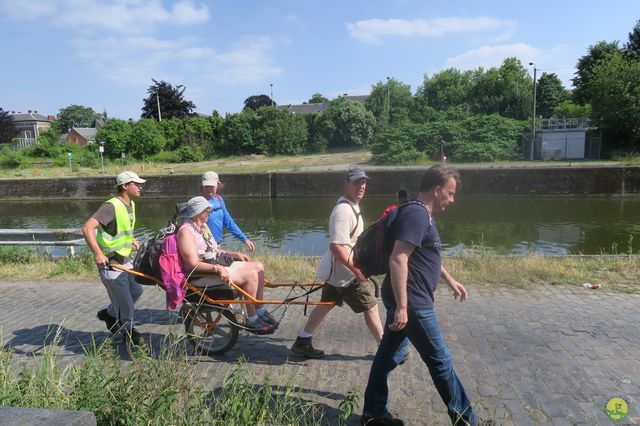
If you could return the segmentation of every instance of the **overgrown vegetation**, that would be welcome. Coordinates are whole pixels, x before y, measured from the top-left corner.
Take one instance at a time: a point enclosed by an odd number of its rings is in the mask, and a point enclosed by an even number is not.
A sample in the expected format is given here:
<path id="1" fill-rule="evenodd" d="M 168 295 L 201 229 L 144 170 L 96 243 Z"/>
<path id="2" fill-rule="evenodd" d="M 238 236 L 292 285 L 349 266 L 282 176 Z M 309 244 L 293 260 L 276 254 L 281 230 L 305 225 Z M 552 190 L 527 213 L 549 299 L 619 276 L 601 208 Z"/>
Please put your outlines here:
<path id="1" fill-rule="evenodd" d="M 474 285 L 527 288 L 532 286 L 549 284 L 575 286 L 586 282 L 593 283 L 606 283 L 605 290 L 628 292 L 640 292 L 640 256 L 632 253 L 613 255 L 589 256 L 567 256 L 557 257 L 532 254 L 525 256 L 503 256 L 483 250 L 473 250 L 463 256 L 445 256 L 444 261 L 447 269 L 462 282 Z M 50 258 L 34 251 L 1 248 L 0 253 L 0 280 L 86 280 L 93 281 L 97 279 L 92 257 L 88 254 L 70 257 Z M 292 256 L 270 253 L 262 253 L 254 256 L 254 260 L 264 262 L 268 280 L 275 282 L 310 281 L 314 279 L 317 259 L 313 257 Z"/>
<path id="2" fill-rule="evenodd" d="M 171 343 L 156 359 L 146 355 L 143 346 L 135 352 L 132 362 L 122 362 L 117 356 L 109 340 L 85 349 L 85 355 L 80 363 L 64 366 L 56 348 L 62 336 L 55 334 L 36 357 L 30 360 L 22 359 L 13 354 L 10 348 L 0 348 L 0 406 L 5 406 L 90 411 L 95 414 L 98 425 L 185 425 L 200 424 L 223 425 L 247 424 L 258 425 L 311 425 L 322 424 L 324 413 L 319 405 L 304 398 L 295 383 L 272 383 L 268 378 L 258 385 L 242 360 L 230 371 L 219 389 L 206 389 L 200 379 L 206 372 L 189 361 L 180 350 L 181 341 Z M 354 410 L 340 414 L 341 419 L 349 416 Z M 352 407 L 346 403 L 345 411 Z"/>

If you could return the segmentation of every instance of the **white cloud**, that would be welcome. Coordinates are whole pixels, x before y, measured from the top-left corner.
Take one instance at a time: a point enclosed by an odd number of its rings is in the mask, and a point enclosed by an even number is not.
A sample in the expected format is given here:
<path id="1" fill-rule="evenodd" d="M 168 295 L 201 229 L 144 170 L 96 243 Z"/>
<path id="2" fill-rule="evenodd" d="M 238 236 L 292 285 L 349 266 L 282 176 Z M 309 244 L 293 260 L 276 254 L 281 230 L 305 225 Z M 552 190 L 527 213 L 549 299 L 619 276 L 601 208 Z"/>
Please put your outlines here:
<path id="1" fill-rule="evenodd" d="M 57 10 L 57 5 L 53 2 L 44 2 L 29 0 L 2 0 L 0 3 L 0 10 L 11 19 L 16 20 L 33 20 L 48 16 L 54 15 Z"/>
<path id="2" fill-rule="evenodd" d="M 104 29 L 128 33 L 139 33 L 151 29 L 156 25 L 164 23 L 179 25 L 185 25 L 202 23 L 211 19 L 207 4 L 196 4 L 190 0 L 184 0 L 174 3 L 170 9 L 166 8 L 161 0 L 111 0 L 107 1 L 91 0 L 52 0 L 44 1 L 22 0 L 0 0 L 0 10 L 4 10 L 10 18 L 17 20 L 23 20 L 43 18 L 49 18 L 52 24 L 75 30 L 83 30 Z"/>
<path id="3" fill-rule="evenodd" d="M 253 84 L 258 83 L 270 77 L 281 74 L 284 71 L 279 67 L 272 65 L 272 60 L 268 53 L 273 47 L 274 43 L 272 38 L 264 36 L 260 37 L 249 37 L 234 47 L 231 51 L 218 54 L 215 59 L 220 62 L 223 66 L 215 66 L 216 71 L 208 75 L 211 79 L 229 84 L 242 83 L 246 83 Z"/>
<path id="4" fill-rule="evenodd" d="M 374 19 L 358 21 L 354 23 L 347 23 L 347 28 L 351 36 L 361 41 L 370 43 L 375 42 L 386 36 L 425 37 L 440 37 L 450 33 L 474 32 L 490 30 L 501 30 L 513 28 L 518 24 L 514 21 L 481 16 L 472 18 L 456 17 L 437 18 L 428 20 L 424 19 L 405 20 L 401 19 Z"/>
<path id="5" fill-rule="evenodd" d="M 187 0 L 185 1 L 181 1 L 173 5 L 171 18 L 177 23 L 182 24 L 190 24 L 206 22 L 210 19 L 208 8 L 205 4 L 200 4 L 198 8 L 192 1 Z"/>
<path id="6" fill-rule="evenodd" d="M 447 67 L 453 67 L 464 70 L 474 69 L 481 66 L 485 68 L 501 66 L 500 65 L 506 57 L 517 57 L 524 65 L 531 61 L 535 61 L 543 56 L 541 50 L 530 45 L 522 43 L 493 46 L 486 45 L 478 48 L 470 50 L 454 57 L 447 58 L 445 62 Z"/>

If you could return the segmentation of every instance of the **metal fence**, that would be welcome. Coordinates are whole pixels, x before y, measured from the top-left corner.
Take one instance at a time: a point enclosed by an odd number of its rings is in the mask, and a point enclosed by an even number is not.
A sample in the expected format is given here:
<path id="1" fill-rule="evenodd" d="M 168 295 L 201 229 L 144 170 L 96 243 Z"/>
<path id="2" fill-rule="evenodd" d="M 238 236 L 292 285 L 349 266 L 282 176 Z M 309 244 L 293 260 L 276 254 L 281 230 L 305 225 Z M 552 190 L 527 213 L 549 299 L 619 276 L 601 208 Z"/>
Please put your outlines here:
<path id="1" fill-rule="evenodd" d="M 86 245 L 81 229 L 0 229 L 0 245 L 13 246 L 58 246 L 67 247 L 69 254 L 75 255 L 75 247 Z"/>
<path id="2" fill-rule="evenodd" d="M 15 151 L 33 146 L 38 145 L 39 143 L 38 139 L 34 138 L 15 138 L 14 140 L 13 138 L 13 142 L 11 145 L 11 149 Z"/>

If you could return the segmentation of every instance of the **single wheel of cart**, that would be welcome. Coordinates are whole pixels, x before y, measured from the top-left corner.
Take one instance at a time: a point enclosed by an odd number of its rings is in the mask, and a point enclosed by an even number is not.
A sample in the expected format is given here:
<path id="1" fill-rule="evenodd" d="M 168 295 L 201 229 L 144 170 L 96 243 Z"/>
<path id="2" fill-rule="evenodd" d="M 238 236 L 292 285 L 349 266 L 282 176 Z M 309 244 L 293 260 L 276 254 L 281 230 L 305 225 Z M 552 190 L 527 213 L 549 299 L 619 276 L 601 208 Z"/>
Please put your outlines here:
<path id="1" fill-rule="evenodd" d="M 218 308 L 206 307 L 200 307 L 195 310 L 183 304 L 184 320 L 184 325 L 187 339 L 197 352 L 206 355 L 219 355 L 227 352 L 236 344 L 239 334 L 239 328 L 236 324 L 236 318 L 233 312 L 223 307 Z"/>

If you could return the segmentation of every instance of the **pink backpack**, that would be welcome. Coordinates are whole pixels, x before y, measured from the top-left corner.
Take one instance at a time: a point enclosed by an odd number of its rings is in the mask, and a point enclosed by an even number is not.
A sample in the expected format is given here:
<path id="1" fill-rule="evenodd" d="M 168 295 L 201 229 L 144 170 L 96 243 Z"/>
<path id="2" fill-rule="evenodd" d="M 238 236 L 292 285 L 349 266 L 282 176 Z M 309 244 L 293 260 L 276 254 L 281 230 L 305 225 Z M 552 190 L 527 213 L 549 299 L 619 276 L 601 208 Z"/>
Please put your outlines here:
<path id="1" fill-rule="evenodd" d="M 165 286 L 166 296 L 166 308 L 170 310 L 175 310 L 182 302 L 185 296 L 186 290 L 185 286 L 186 278 L 179 255 L 176 233 L 167 236 L 163 243 L 161 253 L 158 261 L 159 263 L 162 280 Z"/>

